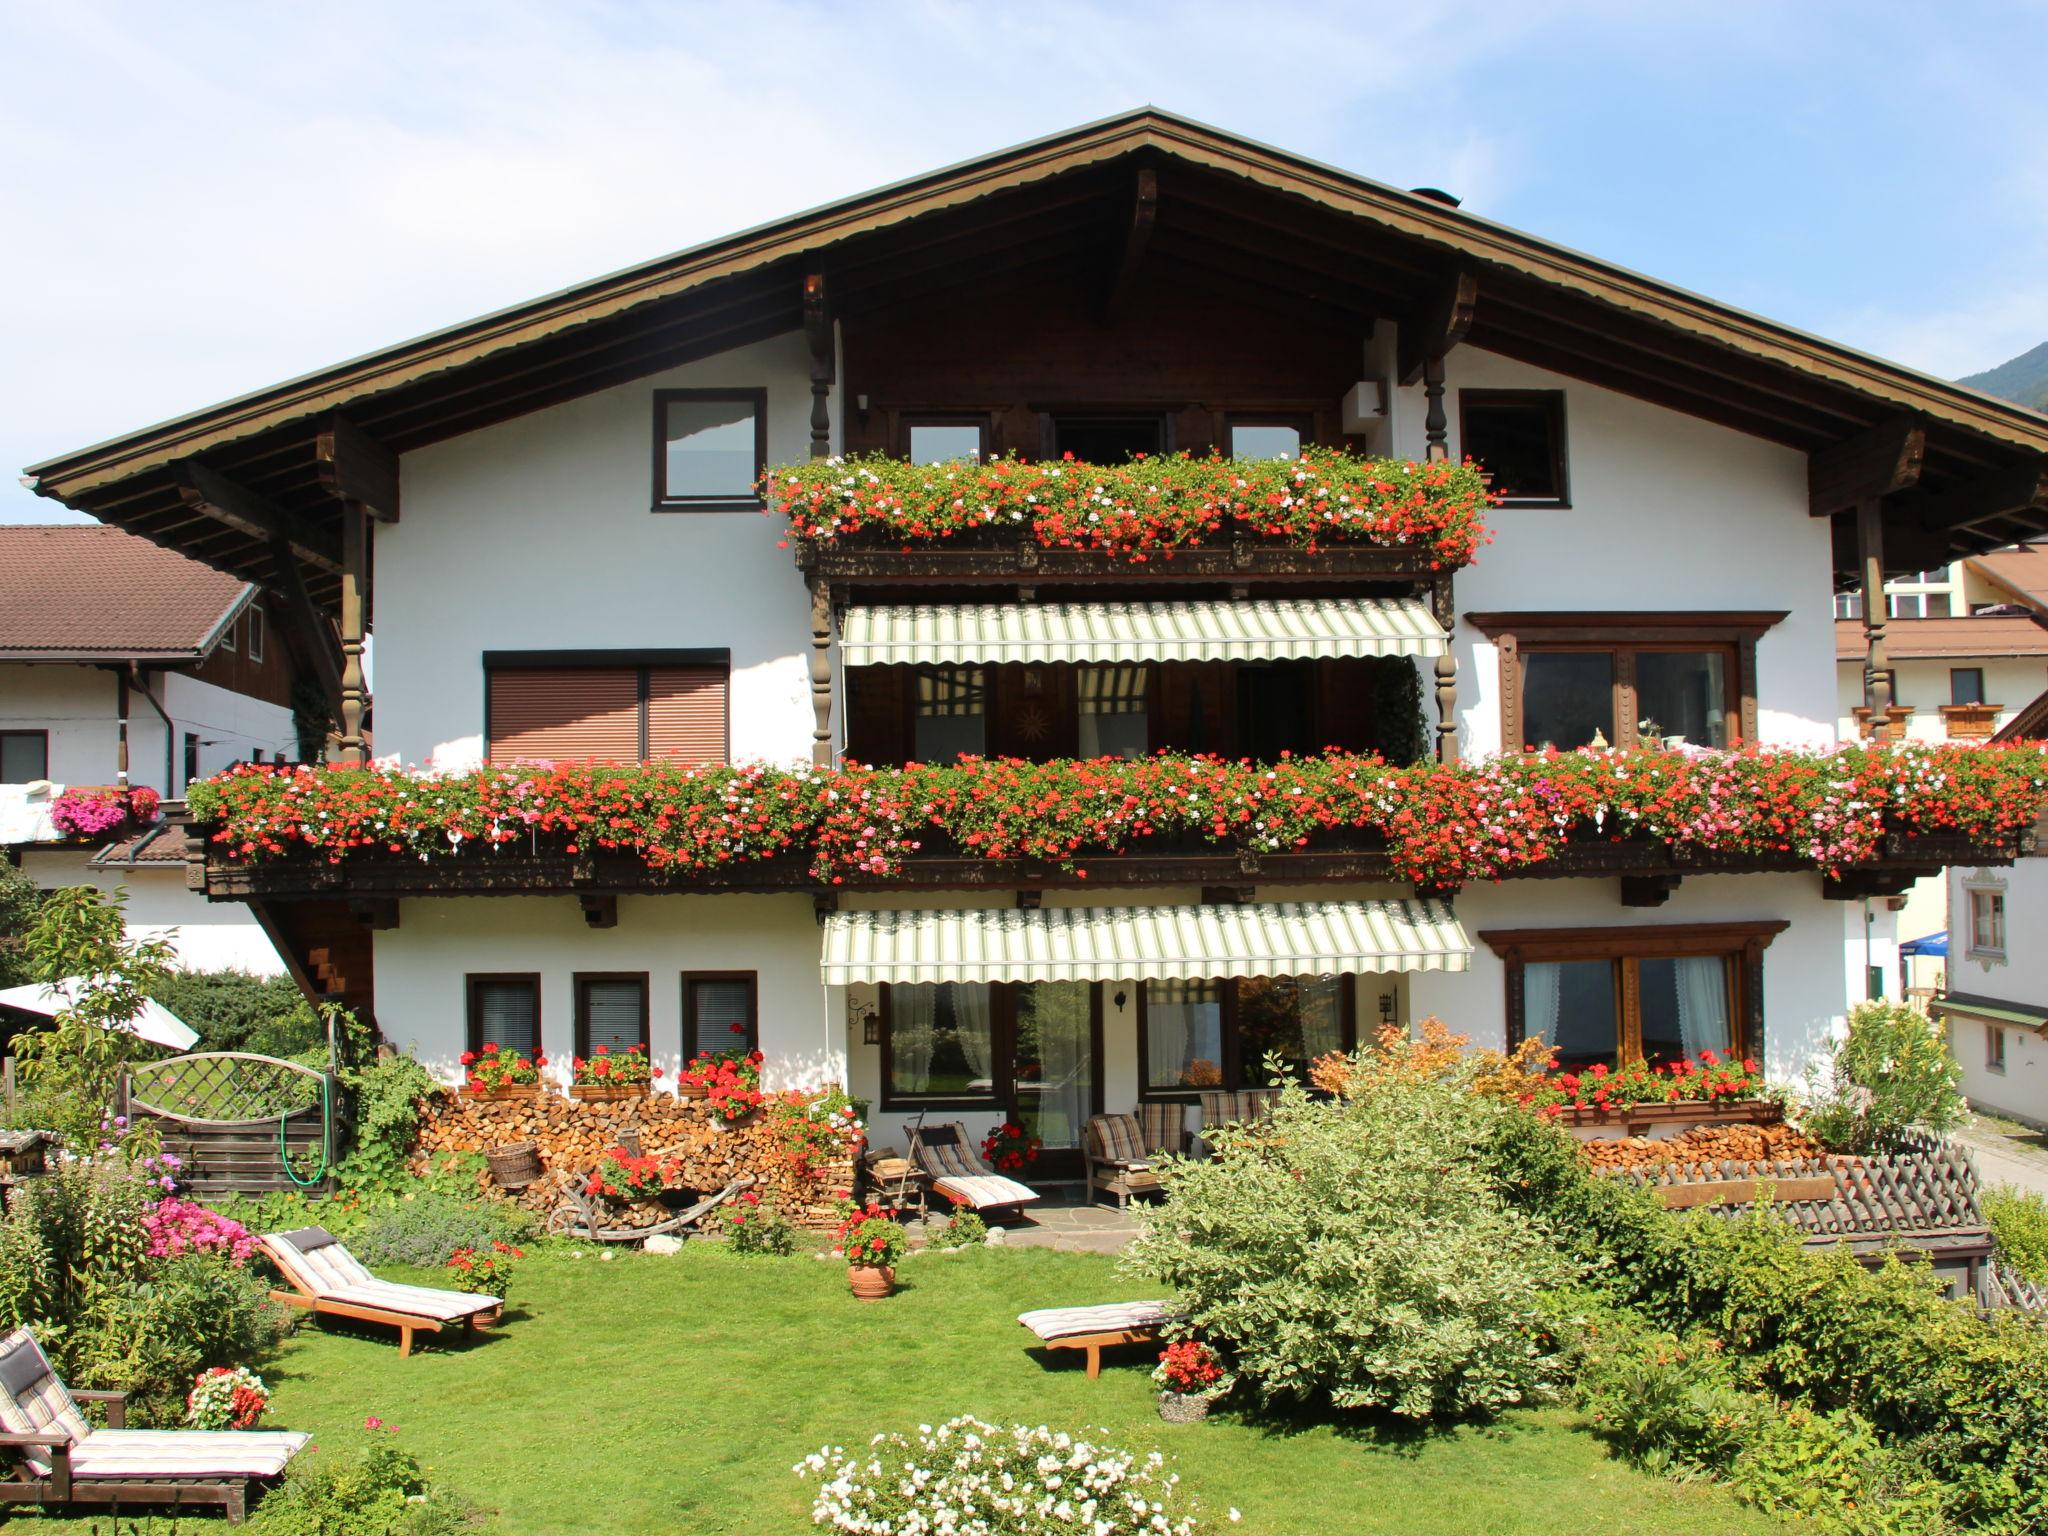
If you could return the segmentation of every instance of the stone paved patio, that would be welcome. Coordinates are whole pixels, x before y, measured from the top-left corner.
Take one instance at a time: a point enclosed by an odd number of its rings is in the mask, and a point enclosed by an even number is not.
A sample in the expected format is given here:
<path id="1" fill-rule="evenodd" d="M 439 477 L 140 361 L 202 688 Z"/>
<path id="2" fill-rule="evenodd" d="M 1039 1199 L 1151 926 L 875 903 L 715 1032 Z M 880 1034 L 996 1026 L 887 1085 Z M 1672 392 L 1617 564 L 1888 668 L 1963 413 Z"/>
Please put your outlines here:
<path id="1" fill-rule="evenodd" d="M 1022 1219 L 1005 1224 L 1003 1242 L 1013 1246 L 1049 1248 L 1062 1251 L 1119 1253 L 1137 1234 L 1135 1201 L 1131 1211 L 1118 1211 L 1111 1199 L 1092 1205 L 1082 1201 L 1079 1186 L 1049 1186 L 1045 1202 L 1026 1208 Z"/>

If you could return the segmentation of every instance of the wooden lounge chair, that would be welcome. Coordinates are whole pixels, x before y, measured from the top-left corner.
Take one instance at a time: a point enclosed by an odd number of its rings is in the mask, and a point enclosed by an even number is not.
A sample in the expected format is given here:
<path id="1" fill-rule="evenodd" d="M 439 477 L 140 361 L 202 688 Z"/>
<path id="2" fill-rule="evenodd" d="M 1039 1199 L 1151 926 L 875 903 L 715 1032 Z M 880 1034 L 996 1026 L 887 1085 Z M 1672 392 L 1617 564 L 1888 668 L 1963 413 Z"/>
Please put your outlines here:
<path id="1" fill-rule="evenodd" d="M 1090 1380 L 1099 1377 L 1101 1350 L 1105 1347 L 1157 1342 L 1170 1318 L 1165 1304 L 1159 1300 L 1065 1308 L 1041 1309 L 1020 1314 L 1017 1321 L 1035 1334 L 1047 1350 L 1078 1349 L 1086 1351 L 1086 1375 Z"/>
<path id="2" fill-rule="evenodd" d="M 416 1332 L 435 1333 L 458 1324 L 469 1334 L 479 1323 L 492 1321 L 504 1306 L 501 1298 L 445 1289 L 413 1286 L 379 1280 L 324 1228 L 312 1227 L 263 1236 L 259 1245 L 294 1289 L 270 1291 L 272 1299 L 315 1313 L 389 1325 L 400 1329 L 400 1358 L 410 1357 Z"/>
<path id="3" fill-rule="evenodd" d="M 310 1438 L 304 1433 L 277 1431 L 126 1430 L 124 1392 L 68 1391 L 28 1330 L 20 1328 L 0 1340 L 0 1448 L 14 1452 L 12 1472 L 0 1472 L 0 1505 L 29 1504 L 50 1507 L 85 1505 L 218 1505 L 233 1523 L 245 1518 L 251 1485 L 277 1477 Z M 109 1427 L 99 1430 L 88 1423 L 77 1405 L 80 1399 L 105 1403 Z"/>
<path id="4" fill-rule="evenodd" d="M 956 1206 L 964 1205 L 980 1214 L 1020 1209 L 1043 1198 L 1037 1191 L 1019 1182 L 997 1174 L 987 1167 L 960 1122 L 918 1128 L 911 1137 L 911 1158 L 929 1178 L 932 1188 Z"/>
<path id="5" fill-rule="evenodd" d="M 1137 1114 L 1096 1115 L 1086 1125 L 1083 1138 L 1083 1157 L 1091 1199 L 1097 1190 L 1116 1195 L 1119 1210 L 1127 1208 L 1130 1196 L 1159 1193 L 1161 1185 L 1150 1159 L 1159 1154 L 1185 1155 L 1189 1145 L 1184 1104 L 1177 1102 L 1150 1102 L 1142 1104 Z"/>

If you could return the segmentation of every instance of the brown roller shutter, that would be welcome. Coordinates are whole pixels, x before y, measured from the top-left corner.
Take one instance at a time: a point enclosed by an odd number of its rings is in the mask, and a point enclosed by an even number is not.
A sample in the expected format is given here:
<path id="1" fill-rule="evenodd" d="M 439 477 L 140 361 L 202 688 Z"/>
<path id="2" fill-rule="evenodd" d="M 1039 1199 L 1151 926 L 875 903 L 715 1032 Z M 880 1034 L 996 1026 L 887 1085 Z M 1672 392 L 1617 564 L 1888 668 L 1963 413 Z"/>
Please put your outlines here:
<path id="1" fill-rule="evenodd" d="M 548 668 L 493 671 L 489 676 L 489 757 L 494 764 L 515 761 L 637 761 L 640 756 L 639 668 Z"/>
<path id="2" fill-rule="evenodd" d="M 647 754 L 649 759 L 673 759 L 693 764 L 726 762 L 728 670 L 714 667 L 650 667 L 647 674 Z"/>

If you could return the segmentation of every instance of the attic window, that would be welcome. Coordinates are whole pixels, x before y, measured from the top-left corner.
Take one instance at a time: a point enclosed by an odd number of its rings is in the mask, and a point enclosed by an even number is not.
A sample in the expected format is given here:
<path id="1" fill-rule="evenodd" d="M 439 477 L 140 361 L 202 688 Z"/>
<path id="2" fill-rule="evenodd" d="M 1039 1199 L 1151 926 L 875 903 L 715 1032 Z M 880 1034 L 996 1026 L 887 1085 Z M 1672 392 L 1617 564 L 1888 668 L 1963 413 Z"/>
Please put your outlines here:
<path id="1" fill-rule="evenodd" d="M 1490 478 L 1490 489 L 1508 505 L 1568 506 L 1564 396 L 1562 391 L 1468 389 L 1459 391 L 1461 455 L 1477 461 Z"/>
<path id="2" fill-rule="evenodd" d="M 674 390 L 654 391 L 653 500 L 656 511 L 718 511 L 759 510 L 756 487 L 767 463 L 766 390 Z"/>

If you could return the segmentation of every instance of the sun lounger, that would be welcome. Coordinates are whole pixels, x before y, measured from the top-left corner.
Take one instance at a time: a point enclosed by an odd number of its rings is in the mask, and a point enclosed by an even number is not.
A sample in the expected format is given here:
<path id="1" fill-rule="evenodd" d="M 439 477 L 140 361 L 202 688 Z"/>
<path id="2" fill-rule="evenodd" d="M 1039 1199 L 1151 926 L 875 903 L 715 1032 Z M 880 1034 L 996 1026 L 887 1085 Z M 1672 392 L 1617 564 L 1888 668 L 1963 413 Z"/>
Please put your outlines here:
<path id="1" fill-rule="evenodd" d="M 379 1280 L 324 1228 L 312 1227 L 263 1236 L 261 1247 L 293 1289 L 271 1291 L 272 1299 L 316 1313 L 389 1325 L 400 1329 L 400 1358 L 410 1356 L 415 1334 L 460 1325 L 467 1333 L 502 1310 L 502 1298 L 444 1289 L 407 1285 Z"/>
<path id="2" fill-rule="evenodd" d="M 912 1137 L 911 1158 L 929 1176 L 932 1188 L 957 1206 L 964 1205 L 979 1213 L 1015 1209 L 1043 1199 L 1039 1193 L 1025 1184 L 994 1173 L 981 1159 L 962 1124 L 956 1123 L 921 1128 Z"/>
<path id="3" fill-rule="evenodd" d="M 1090 1380 L 1099 1377 L 1100 1352 L 1104 1347 L 1157 1342 L 1170 1318 L 1165 1303 L 1156 1300 L 1066 1308 L 1040 1309 L 1019 1314 L 1018 1322 L 1035 1334 L 1047 1350 L 1078 1349 L 1086 1351 L 1086 1375 Z"/>

